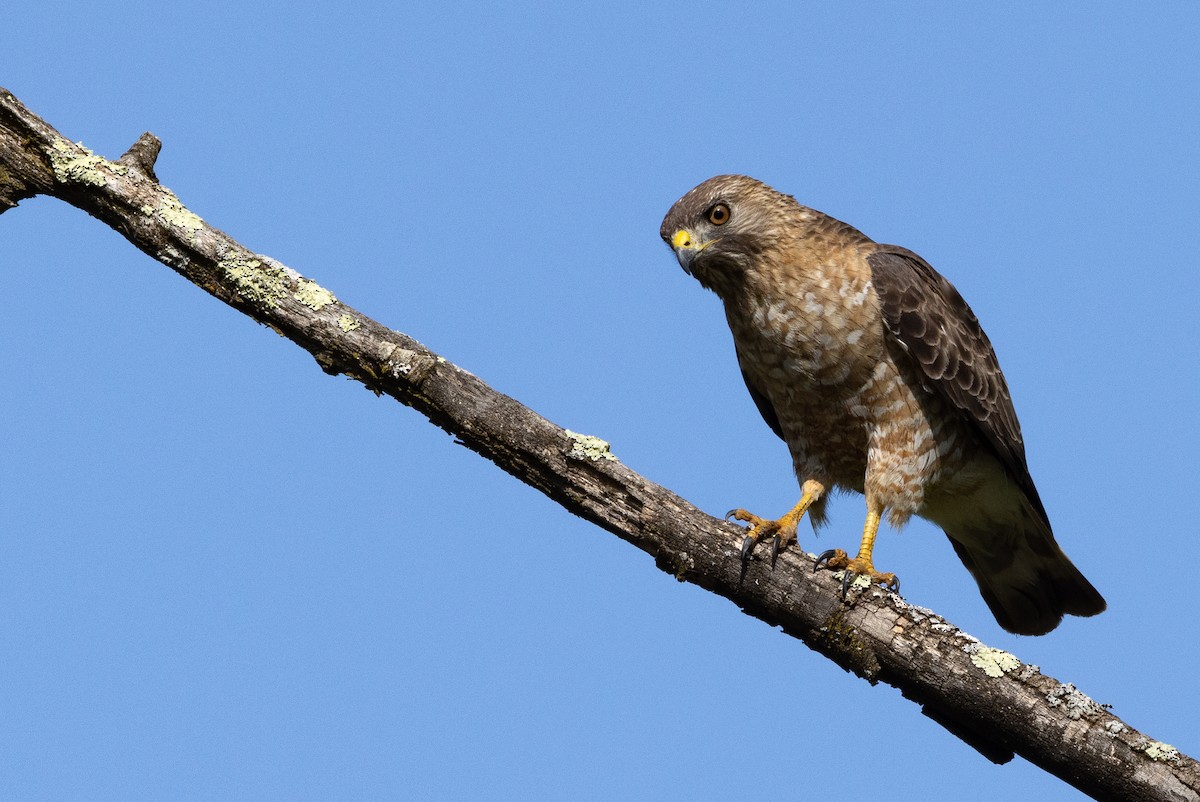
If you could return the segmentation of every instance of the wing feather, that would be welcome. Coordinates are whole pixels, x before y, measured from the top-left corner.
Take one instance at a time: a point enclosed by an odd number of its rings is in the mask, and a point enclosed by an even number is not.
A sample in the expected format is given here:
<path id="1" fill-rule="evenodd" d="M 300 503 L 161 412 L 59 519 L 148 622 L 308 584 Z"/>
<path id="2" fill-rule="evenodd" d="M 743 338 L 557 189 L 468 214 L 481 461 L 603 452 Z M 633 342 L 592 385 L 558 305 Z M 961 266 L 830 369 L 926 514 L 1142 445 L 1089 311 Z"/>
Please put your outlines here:
<path id="1" fill-rule="evenodd" d="M 778 415 L 769 399 L 764 393 L 760 392 L 752 382 L 748 373 L 743 368 L 742 376 L 751 397 L 764 420 L 777 436 L 784 440 L 783 430 Z"/>
<path id="2" fill-rule="evenodd" d="M 1029 472 L 1020 428 L 1007 386 L 993 348 L 972 310 L 951 283 L 918 255 L 899 246 L 881 245 L 867 257 L 887 332 L 897 339 L 927 381 L 929 388 L 940 394 L 960 416 L 974 427 L 983 442 L 989 446 L 1047 524 L 1048 519 Z"/>

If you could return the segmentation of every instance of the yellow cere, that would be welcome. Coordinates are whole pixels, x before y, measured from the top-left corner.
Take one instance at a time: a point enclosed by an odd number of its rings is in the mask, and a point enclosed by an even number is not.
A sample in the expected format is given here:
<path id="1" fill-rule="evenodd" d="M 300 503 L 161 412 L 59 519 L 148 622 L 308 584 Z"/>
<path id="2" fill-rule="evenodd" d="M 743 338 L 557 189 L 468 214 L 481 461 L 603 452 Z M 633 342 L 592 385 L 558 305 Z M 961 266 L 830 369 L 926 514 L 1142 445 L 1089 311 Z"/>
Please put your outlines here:
<path id="1" fill-rule="evenodd" d="M 671 240 L 672 246 L 677 249 L 691 247 L 692 242 L 690 233 L 685 229 L 681 229 L 676 231 Z"/>

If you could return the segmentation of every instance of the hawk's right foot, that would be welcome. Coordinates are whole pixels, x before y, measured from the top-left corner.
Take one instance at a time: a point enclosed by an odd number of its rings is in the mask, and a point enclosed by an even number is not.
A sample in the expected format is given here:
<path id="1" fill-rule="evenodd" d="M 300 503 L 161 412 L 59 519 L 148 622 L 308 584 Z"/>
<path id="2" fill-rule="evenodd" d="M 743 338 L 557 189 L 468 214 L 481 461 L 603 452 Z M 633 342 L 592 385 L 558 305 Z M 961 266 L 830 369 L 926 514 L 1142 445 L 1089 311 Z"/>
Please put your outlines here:
<path id="1" fill-rule="evenodd" d="M 802 485 L 803 495 L 795 507 L 778 520 L 766 519 L 740 508 L 730 510 L 725 517 L 726 521 L 734 519 L 748 523 L 749 527 L 741 547 L 741 557 L 743 561 L 748 561 L 755 544 L 768 536 L 771 541 L 771 564 L 773 568 L 778 554 L 790 543 L 797 540 L 797 526 L 806 511 L 819 498 L 825 489 L 823 485 L 813 480 L 807 480 Z"/>
<path id="2" fill-rule="evenodd" d="M 771 540 L 771 563 L 773 568 L 779 552 L 791 542 L 797 539 L 797 529 L 798 517 L 789 523 L 790 514 L 778 520 L 765 519 L 744 509 L 738 508 L 729 511 L 723 519 L 727 522 L 733 519 L 749 523 L 748 531 L 741 545 L 741 560 L 748 561 L 754 546 L 758 541 L 769 536 Z"/>

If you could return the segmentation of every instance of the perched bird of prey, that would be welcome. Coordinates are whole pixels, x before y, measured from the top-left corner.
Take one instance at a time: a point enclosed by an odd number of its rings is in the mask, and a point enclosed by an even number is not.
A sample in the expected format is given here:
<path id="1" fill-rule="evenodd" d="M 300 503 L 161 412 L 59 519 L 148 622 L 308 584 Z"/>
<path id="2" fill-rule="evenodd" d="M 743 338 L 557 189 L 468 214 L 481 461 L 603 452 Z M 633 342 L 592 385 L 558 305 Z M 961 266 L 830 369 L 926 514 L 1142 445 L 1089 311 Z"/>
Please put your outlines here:
<path id="1" fill-rule="evenodd" d="M 854 228 L 746 176 L 722 175 L 703 182 L 674 203 L 659 230 L 685 271 L 721 298 L 744 380 L 764 420 L 789 447 L 802 494 L 799 503 L 779 520 L 764 519 L 739 508 L 727 515 L 749 524 L 742 557 L 762 538 L 771 537 L 772 555 L 796 538 L 797 523 L 807 512 L 815 528 L 823 522 L 830 490 L 850 489 L 866 496 L 866 521 L 858 554 L 852 559 L 839 549 L 825 552 L 817 563 L 899 589 L 895 574 L 876 572 L 871 555 L 882 515 L 897 527 L 916 514 L 942 527 L 1000 625 L 1010 632 L 1034 635 L 1054 630 L 1065 614 L 1088 616 L 1104 611 L 1106 602 L 1059 548 L 1027 466 L 1023 440 L 1007 386 L 990 342 L 959 292 L 918 255 L 901 247 L 878 244 Z"/>

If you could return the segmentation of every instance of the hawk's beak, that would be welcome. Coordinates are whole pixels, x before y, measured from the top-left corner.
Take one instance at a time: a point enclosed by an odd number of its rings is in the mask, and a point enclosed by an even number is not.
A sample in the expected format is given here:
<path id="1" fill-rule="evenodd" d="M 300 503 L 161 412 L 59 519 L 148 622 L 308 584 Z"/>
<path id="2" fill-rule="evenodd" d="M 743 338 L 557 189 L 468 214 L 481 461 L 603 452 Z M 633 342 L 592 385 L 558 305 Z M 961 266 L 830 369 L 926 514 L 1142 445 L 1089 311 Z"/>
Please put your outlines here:
<path id="1" fill-rule="evenodd" d="M 678 261 L 685 272 L 692 276 L 692 263 L 701 250 L 711 243 L 707 242 L 701 243 L 688 229 L 679 229 L 671 237 L 669 243 L 675 253 Z"/>

